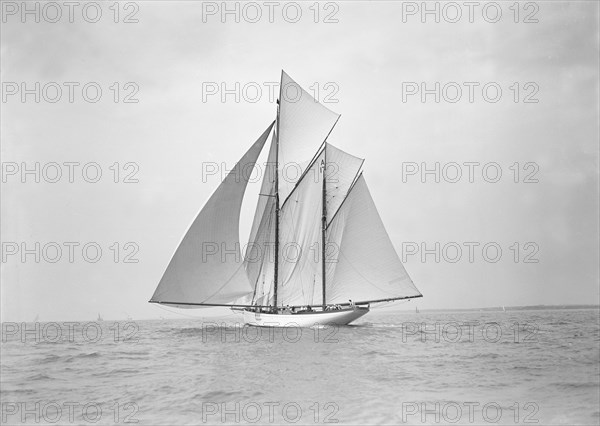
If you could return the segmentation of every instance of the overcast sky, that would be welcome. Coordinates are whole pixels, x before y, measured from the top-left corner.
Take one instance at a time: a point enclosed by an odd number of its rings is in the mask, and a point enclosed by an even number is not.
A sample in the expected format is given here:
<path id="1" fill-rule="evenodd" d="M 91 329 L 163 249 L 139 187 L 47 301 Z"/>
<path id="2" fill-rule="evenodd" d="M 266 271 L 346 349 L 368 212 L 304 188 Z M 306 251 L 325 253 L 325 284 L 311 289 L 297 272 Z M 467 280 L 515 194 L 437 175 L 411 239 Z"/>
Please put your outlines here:
<path id="1" fill-rule="evenodd" d="M 3 2 L 1 38 L 3 95 L 1 121 L 3 175 L 2 194 L 2 320 L 92 320 L 100 313 L 107 319 L 169 316 L 163 309 L 147 303 L 189 224 L 220 181 L 213 176 L 203 180 L 203 163 L 214 162 L 232 167 L 275 117 L 276 106 L 267 93 L 270 84 L 279 81 L 281 68 L 342 116 L 329 140 L 339 148 L 366 159 L 363 172 L 393 243 L 424 298 L 401 308 L 465 308 L 512 305 L 598 303 L 598 78 L 598 3 L 590 1 L 521 3 L 518 18 L 512 2 L 499 2 L 503 16 L 494 24 L 495 9 L 474 9 L 471 23 L 465 6 L 460 21 L 452 24 L 457 9 L 441 9 L 440 24 L 430 14 L 422 24 L 418 3 L 366 2 L 337 2 L 310 9 L 313 2 L 302 3 L 302 15 L 295 24 L 296 8 L 279 2 L 269 23 L 269 9 L 261 3 L 262 15 L 255 24 L 256 9 L 242 9 L 239 24 L 233 15 L 220 16 L 221 2 L 155 2 L 120 8 L 116 24 L 114 11 L 103 5 L 101 18 L 94 24 L 94 8 L 74 9 L 72 24 L 64 5 L 61 20 L 52 24 L 57 10 L 40 9 L 40 24 L 29 14 L 21 21 L 20 3 Z M 48 165 L 38 184 L 33 174 L 21 176 L 22 162 L 31 169 L 36 164 L 60 163 L 63 177 L 54 184 L 55 169 Z M 236 81 L 249 89 L 236 103 L 233 96 L 208 95 L 206 88 L 234 88 Z M 440 82 L 440 102 L 407 93 L 423 82 L 432 90 Z M 437 161 L 446 172 L 436 184 L 433 175 L 406 174 L 414 165 L 434 168 Z M 103 171 L 97 184 L 84 181 L 81 166 L 94 161 Z M 246 241 L 255 206 L 250 195 L 244 206 L 242 241 Z M 91 82 L 102 88 L 102 96 L 95 104 L 84 99 L 81 87 Z M 82 247 L 89 242 L 103 250 L 96 264 L 83 258 Z M 40 82 L 40 103 L 33 93 L 21 99 L 22 81 L 32 90 Z M 22 243 L 33 251 L 39 241 L 41 260 L 35 263 L 35 253 L 21 258 Z M 433 249 L 440 243 L 440 262 L 431 254 L 421 259 L 421 248 Z M 486 178 L 492 180 L 499 165 L 503 175 L 497 183 L 486 182 L 481 169 L 488 163 Z M 53 264 L 45 259 L 54 257 L 55 245 L 62 246 L 62 258 Z M 73 183 L 68 182 L 68 161 L 76 163 Z M 467 162 L 480 163 L 469 183 Z M 459 163 L 463 176 L 452 184 L 456 167 L 447 163 Z M 69 103 L 67 82 L 79 83 Z M 67 243 L 77 243 L 70 263 Z M 453 263 L 456 246 L 462 247 L 462 257 Z M 57 86 L 62 87 L 62 98 L 53 104 Z M 496 247 L 503 249 L 498 262 L 492 262 Z M 122 183 L 131 172 L 139 182 Z M 88 85 L 88 100 L 95 96 L 94 85 Z M 490 242 L 487 260 L 481 248 Z M 94 168 L 87 168 L 87 178 L 94 178 Z M 473 87 L 473 102 L 469 102 L 468 86 Z M 467 243 L 474 247 L 472 263 Z M 139 22 L 123 23 L 126 16 Z"/>

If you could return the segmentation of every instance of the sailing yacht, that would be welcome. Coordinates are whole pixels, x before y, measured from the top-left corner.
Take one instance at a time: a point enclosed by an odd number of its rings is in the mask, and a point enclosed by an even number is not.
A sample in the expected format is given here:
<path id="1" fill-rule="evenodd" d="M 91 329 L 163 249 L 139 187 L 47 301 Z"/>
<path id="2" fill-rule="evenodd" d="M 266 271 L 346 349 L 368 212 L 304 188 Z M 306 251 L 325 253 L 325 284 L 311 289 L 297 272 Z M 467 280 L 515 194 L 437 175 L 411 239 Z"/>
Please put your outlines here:
<path id="1" fill-rule="evenodd" d="M 341 116 L 321 104 L 282 71 L 276 117 L 225 178 L 194 219 L 172 257 L 150 301 L 154 303 L 181 308 L 224 306 L 241 313 L 246 324 L 258 326 L 279 327 L 287 326 L 308 327 L 333 324 L 346 325 L 368 313 L 374 304 L 422 296 L 405 270 L 384 227 L 362 173 L 363 160 L 326 141 Z M 269 136 L 271 140 L 252 227 L 248 244 L 242 250 L 239 234 L 241 205 L 248 182 Z"/>

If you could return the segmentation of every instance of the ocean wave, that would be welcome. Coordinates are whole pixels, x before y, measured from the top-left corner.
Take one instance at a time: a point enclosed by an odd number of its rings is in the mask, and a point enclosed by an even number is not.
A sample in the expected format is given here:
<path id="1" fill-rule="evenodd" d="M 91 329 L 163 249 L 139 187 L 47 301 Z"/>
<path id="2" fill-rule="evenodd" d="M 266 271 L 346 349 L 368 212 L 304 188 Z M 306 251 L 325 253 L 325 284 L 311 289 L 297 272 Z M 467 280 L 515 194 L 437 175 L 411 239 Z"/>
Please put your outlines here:
<path id="1" fill-rule="evenodd" d="M 201 394 L 197 394 L 197 398 L 207 401 L 213 400 L 216 401 L 224 401 L 231 400 L 235 398 L 243 397 L 245 393 L 238 391 L 209 391 Z"/>
<path id="2" fill-rule="evenodd" d="M 47 355 L 42 359 L 38 361 L 41 364 L 53 363 L 65 358 L 67 358 L 65 356 L 61 356 L 54 354 L 50 354 L 48 355 Z"/>
<path id="3" fill-rule="evenodd" d="M 120 376 L 131 375 L 135 375 L 140 374 L 141 370 L 137 368 L 116 368 L 118 369 L 104 370 L 92 374 L 92 376 L 101 378 L 108 377 Z"/>
<path id="4" fill-rule="evenodd" d="M 37 373 L 28 377 L 27 378 L 28 381 L 40 381 L 51 380 L 52 378 L 48 375 L 41 373 Z"/>

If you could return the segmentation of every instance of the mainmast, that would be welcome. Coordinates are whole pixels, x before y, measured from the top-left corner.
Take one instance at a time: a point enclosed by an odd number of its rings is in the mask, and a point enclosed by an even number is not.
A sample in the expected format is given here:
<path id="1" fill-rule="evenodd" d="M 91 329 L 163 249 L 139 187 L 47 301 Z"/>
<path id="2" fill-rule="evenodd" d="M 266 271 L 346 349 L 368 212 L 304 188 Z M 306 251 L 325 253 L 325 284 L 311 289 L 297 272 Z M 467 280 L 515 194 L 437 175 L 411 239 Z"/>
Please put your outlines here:
<path id="1" fill-rule="evenodd" d="M 322 188 L 322 242 L 321 240 L 322 246 L 322 299 L 323 311 L 326 307 L 326 265 L 325 261 L 326 251 L 326 236 L 327 220 L 326 197 L 326 180 L 327 158 L 327 144 L 325 141 L 324 154 L 323 164 L 322 181 L 323 179 Z"/>
<path id="2" fill-rule="evenodd" d="M 274 276 L 274 304 L 275 312 L 277 312 L 277 301 L 278 279 L 279 249 L 279 227 L 280 213 L 279 190 L 279 174 L 278 170 L 279 166 L 278 162 L 279 154 L 279 132 L 280 110 L 280 98 L 277 101 L 276 135 L 275 169 L 275 241 Z"/>

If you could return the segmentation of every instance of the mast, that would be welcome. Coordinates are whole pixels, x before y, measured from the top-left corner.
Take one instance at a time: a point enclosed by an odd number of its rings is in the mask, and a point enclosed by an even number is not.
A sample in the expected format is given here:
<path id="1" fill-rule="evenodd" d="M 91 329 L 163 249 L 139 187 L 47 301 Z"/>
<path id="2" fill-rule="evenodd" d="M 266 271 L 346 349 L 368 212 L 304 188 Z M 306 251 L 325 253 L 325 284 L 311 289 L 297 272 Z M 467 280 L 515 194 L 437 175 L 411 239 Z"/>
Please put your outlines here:
<path id="1" fill-rule="evenodd" d="M 278 278 L 279 250 L 279 226 L 280 214 L 279 191 L 279 174 L 278 170 L 279 166 L 278 162 L 279 154 L 279 131 L 280 109 L 280 98 L 277 101 L 276 135 L 275 171 L 275 247 L 274 270 L 274 304 L 275 312 L 277 312 L 277 300 Z"/>
<path id="2" fill-rule="evenodd" d="M 323 310 L 325 310 L 326 304 L 326 265 L 325 261 L 326 251 L 326 236 L 327 220 L 326 197 L 326 179 L 327 157 L 327 144 L 325 143 L 323 164 L 322 181 L 323 179 L 322 188 L 322 230 L 321 228 L 322 238 L 322 300 Z"/>

